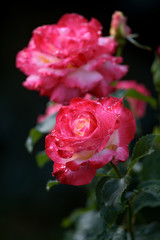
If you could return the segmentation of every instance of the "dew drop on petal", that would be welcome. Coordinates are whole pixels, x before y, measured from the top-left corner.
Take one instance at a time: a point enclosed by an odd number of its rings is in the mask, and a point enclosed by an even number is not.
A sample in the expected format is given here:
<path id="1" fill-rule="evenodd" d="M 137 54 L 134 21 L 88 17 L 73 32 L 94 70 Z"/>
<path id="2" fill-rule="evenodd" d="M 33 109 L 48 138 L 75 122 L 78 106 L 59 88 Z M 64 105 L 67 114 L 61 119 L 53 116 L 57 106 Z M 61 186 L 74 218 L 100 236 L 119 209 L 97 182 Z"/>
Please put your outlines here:
<path id="1" fill-rule="evenodd" d="M 58 140 L 58 141 L 55 142 L 56 145 L 61 148 L 64 147 L 64 143 L 63 142 Z"/>
<path id="2" fill-rule="evenodd" d="M 114 133 L 113 132 L 113 129 L 109 129 L 108 132 L 110 134 Z"/>

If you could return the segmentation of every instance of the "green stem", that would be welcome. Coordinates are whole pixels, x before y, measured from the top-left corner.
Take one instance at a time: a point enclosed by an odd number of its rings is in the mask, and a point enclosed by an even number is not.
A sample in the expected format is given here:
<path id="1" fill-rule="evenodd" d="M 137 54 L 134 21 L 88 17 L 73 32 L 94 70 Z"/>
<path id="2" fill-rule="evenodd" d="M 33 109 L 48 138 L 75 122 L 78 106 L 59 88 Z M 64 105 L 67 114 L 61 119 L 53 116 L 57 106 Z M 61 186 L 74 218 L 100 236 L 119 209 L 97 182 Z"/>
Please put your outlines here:
<path id="1" fill-rule="evenodd" d="M 158 107 L 157 111 L 158 109 L 158 115 L 159 125 L 160 127 L 160 92 L 158 92 Z"/>
<path id="2" fill-rule="evenodd" d="M 110 163 L 111 168 L 112 167 L 119 178 L 123 178 L 123 177 L 118 167 L 111 162 Z"/>
<path id="3" fill-rule="evenodd" d="M 119 44 L 117 48 L 116 56 L 122 56 L 123 54 L 124 44 Z"/>
<path id="4" fill-rule="evenodd" d="M 99 177 L 108 177 L 110 175 L 101 173 L 96 173 L 96 176 Z"/>
<path id="5" fill-rule="evenodd" d="M 116 56 L 122 56 L 123 55 L 123 51 L 126 44 L 126 39 L 124 37 L 120 37 L 116 39 L 118 44 L 116 54 Z"/>
<path id="6" fill-rule="evenodd" d="M 131 238 L 131 240 L 135 240 L 134 232 L 133 225 L 133 213 L 131 203 L 129 203 L 129 207 L 128 210 L 129 218 L 128 216 L 129 220 L 128 218 L 129 224 L 129 230 Z"/>

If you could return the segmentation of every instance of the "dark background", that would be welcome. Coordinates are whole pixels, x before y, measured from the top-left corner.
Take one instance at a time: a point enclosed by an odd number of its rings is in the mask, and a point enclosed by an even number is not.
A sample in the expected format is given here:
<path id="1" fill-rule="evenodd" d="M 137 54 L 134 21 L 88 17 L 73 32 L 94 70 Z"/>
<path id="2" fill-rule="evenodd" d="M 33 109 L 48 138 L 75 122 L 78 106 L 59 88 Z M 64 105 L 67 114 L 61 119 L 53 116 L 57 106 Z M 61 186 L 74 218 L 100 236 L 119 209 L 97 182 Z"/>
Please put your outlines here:
<path id="1" fill-rule="evenodd" d="M 67 216 L 73 209 L 84 205 L 86 197 L 86 187 L 57 186 L 49 192 L 45 191 L 46 182 L 51 179 L 52 163 L 47 165 L 41 169 L 37 167 L 34 157 L 34 153 L 30 155 L 24 147 L 24 143 L 30 129 L 35 125 L 37 116 L 45 111 L 45 105 L 48 99 L 44 97 L 40 98 L 38 93 L 27 90 L 21 85 L 25 78 L 24 74 L 15 68 L 15 58 L 17 53 L 28 44 L 33 29 L 44 24 L 51 24 L 56 23 L 63 14 L 75 12 L 83 15 L 89 19 L 94 16 L 102 23 L 104 35 L 108 35 L 111 17 L 112 13 L 116 10 L 121 10 L 128 18 L 128 24 L 134 33 L 139 33 L 138 42 L 153 47 L 153 52 L 150 52 L 137 48 L 128 43 L 124 53 L 124 63 L 129 64 L 130 68 L 129 72 L 126 78 L 131 79 L 137 79 L 137 81 L 142 82 L 155 94 L 152 82 L 152 77 L 150 71 L 150 66 L 153 60 L 153 53 L 154 51 L 160 43 L 159 33 L 160 15 L 160 0 L 125 0 L 117 1 L 114 0 L 110 1 L 95 1 L 91 3 L 75 1 L 77 2 L 39 1 L 4 2 L 1 11 L 1 56 L 2 62 L 0 92 L 0 111 L 1 115 L 0 134 L 0 226 L 0 239 L 5 240 L 33 240 L 52 239 L 57 240 L 61 239 L 62 231 L 60 223 L 64 216 Z M 148 108 L 148 114 L 146 118 L 141 121 L 144 133 L 151 132 L 155 121 L 152 109 Z M 44 149 L 44 141 L 42 139 L 40 148 Z"/>

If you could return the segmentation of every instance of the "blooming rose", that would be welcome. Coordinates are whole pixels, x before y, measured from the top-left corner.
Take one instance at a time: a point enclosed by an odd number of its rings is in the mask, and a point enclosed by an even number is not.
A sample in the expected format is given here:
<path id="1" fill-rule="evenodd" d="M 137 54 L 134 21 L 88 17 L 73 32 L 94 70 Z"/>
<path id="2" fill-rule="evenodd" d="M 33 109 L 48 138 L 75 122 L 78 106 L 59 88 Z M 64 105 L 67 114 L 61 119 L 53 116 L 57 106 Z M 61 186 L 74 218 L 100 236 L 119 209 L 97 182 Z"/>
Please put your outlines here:
<path id="1" fill-rule="evenodd" d="M 115 11 L 113 15 L 112 16 L 110 31 L 110 35 L 116 37 L 120 35 L 120 36 L 125 37 L 132 32 L 131 31 L 131 30 L 129 26 L 127 26 L 127 19 L 123 14 L 123 13 L 119 11 Z"/>
<path id="2" fill-rule="evenodd" d="M 151 95 L 149 90 L 145 87 L 145 85 L 137 83 L 137 81 L 133 80 L 124 80 L 126 81 L 121 81 L 117 83 L 116 88 L 119 89 L 126 89 L 126 90 L 130 89 L 134 89 L 138 92 L 144 95 L 149 96 Z M 126 97 L 130 105 L 132 111 L 134 115 L 137 119 L 140 118 L 144 117 L 145 113 L 146 113 L 146 109 L 147 103 L 141 100 L 134 98 L 130 97 Z"/>
<path id="3" fill-rule="evenodd" d="M 129 154 L 128 145 L 134 137 L 136 127 L 132 112 L 123 105 L 122 101 L 114 97 L 107 97 L 99 101 L 86 99 L 76 98 L 71 101 L 70 105 L 61 107 L 56 118 L 56 124 L 54 130 L 46 136 L 46 152 L 50 159 L 54 161 L 53 174 L 62 184 L 81 185 L 90 183 L 96 172 L 96 170 L 102 167 L 111 161 L 116 164 L 120 161 L 126 161 Z"/>
<path id="4" fill-rule="evenodd" d="M 73 97 L 81 96 L 82 98 L 87 92 L 98 97 L 102 97 L 107 95 L 115 89 L 110 84 L 112 81 L 121 79 L 128 72 L 128 67 L 120 64 L 124 60 L 120 57 L 116 57 L 112 56 L 116 49 L 117 43 L 113 37 L 102 37 L 102 27 L 99 21 L 93 18 L 88 23 L 87 19 L 80 15 L 76 14 L 65 14 L 58 22 L 57 24 L 50 25 L 46 25 L 36 28 L 33 32 L 32 37 L 27 47 L 22 50 L 17 54 L 16 63 L 17 68 L 18 68 L 28 76 L 23 84 L 27 89 L 39 91 L 41 95 L 49 96 L 50 100 L 53 101 L 64 104 L 68 104 Z"/>

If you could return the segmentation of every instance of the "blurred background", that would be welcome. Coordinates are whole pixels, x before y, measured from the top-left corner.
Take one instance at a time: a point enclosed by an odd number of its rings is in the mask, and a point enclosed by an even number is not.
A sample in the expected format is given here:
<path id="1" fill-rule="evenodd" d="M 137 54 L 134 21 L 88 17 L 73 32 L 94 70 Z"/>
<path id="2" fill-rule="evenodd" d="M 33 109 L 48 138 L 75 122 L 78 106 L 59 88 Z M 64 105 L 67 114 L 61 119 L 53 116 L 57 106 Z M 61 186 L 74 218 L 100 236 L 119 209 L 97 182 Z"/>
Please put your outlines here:
<path id="1" fill-rule="evenodd" d="M 47 164 L 44 168 L 38 168 L 34 158 L 36 150 L 30 155 L 25 148 L 24 144 L 30 129 L 35 126 L 38 115 L 44 113 L 46 104 L 49 100 L 44 97 L 40 98 L 37 92 L 30 91 L 22 87 L 22 83 L 25 79 L 25 75 L 15 68 L 15 59 L 17 52 L 24 48 L 28 44 L 32 31 L 37 27 L 46 24 L 51 24 L 56 23 L 63 14 L 75 12 L 85 16 L 89 19 L 93 17 L 97 18 L 103 25 L 103 34 L 108 36 L 111 16 L 115 10 L 121 10 L 128 18 L 128 24 L 134 33 L 139 33 L 138 41 L 142 44 L 152 46 L 153 52 L 150 52 L 137 48 L 128 42 L 124 54 L 124 63 L 131 65 L 126 79 L 135 79 L 139 82 L 143 82 L 152 92 L 155 96 L 150 69 L 154 55 L 153 53 L 160 43 L 159 33 L 160 15 L 160 0 L 141 0 L 101 1 L 89 3 L 77 2 L 39 1 L 26 1 L 22 1 L 4 2 L 1 11 L 1 56 L 2 62 L 0 92 L 0 111 L 1 115 L 0 134 L 0 233 L 0 239 L 5 240 L 33 240 L 37 240 L 48 239 L 57 240 L 62 239 L 63 232 L 60 225 L 63 218 L 69 215 L 72 210 L 85 204 L 85 201 L 87 192 L 85 187 L 75 187 L 59 185 L 47 192 L 45 188 L 47 181 L 51 179 L 52 163 Z M 153 110 L 149 106 L 147 117 L 141 120 L 143 128 L 143 133 L 147 133 L 151 132 L 155 122 Z M 35 146 L 44 149 L 44 139 L 39 143 L 42 146 Z"/>

